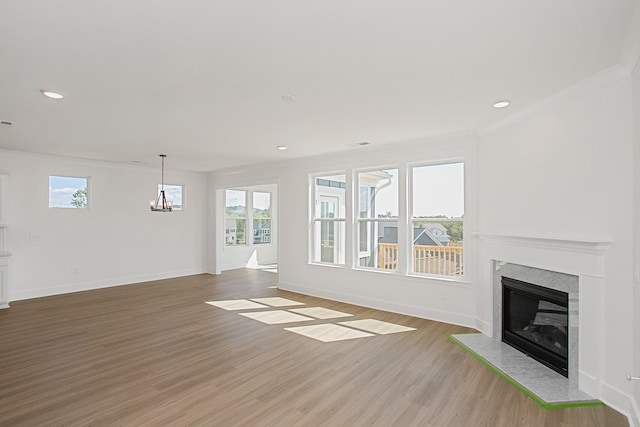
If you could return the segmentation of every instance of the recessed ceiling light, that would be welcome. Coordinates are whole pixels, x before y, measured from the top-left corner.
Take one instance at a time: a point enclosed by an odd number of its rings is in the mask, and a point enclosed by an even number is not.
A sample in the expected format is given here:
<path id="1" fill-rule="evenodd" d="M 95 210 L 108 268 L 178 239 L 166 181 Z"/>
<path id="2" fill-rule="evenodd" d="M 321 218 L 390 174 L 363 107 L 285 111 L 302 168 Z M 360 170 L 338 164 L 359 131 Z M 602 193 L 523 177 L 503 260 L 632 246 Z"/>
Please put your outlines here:
<path id="1" fill-rule="evenodd" d="M 287 146 L 281 145 L 277 147 L 278 150 L 283 151 L 287 150 L 288 148 Z"/>
<path id="2" fill-rule="evenodd" d="M 0 120 L 0 125 L 11 126 L 13 126 L 14 122 L 6 120 Z"/>
<path id="3" fill-rule="evenodd" d="M 61 94 L 56 92 L 45 90 L 44 89 L 40 91 L 43 95 L 49 98 L 56 99 L 63 99 L 64 97 L 65 96 Z"/>
<path id="4" fill-rule="evenodd" d="M 357 143 L 358 146 L 365 146 L 370 145 L 370 142 L 366 141 L 361 142 Z"/>
<path id="5" fill-rule="evenodd" d="M 291 94 L 285 94 L 281 96 L 281 99 L 286 102 L 292 102 L 296 100 L 296 99 L 295 95 Z"/>
<path id="6" fill-rule="evenodd" d="M 502 101 L 494 102 L 493 107 L 498 109 L 503 108 L 504 108 L 510 105 L 510 101 L 506 100 L 504 100 Z"/>

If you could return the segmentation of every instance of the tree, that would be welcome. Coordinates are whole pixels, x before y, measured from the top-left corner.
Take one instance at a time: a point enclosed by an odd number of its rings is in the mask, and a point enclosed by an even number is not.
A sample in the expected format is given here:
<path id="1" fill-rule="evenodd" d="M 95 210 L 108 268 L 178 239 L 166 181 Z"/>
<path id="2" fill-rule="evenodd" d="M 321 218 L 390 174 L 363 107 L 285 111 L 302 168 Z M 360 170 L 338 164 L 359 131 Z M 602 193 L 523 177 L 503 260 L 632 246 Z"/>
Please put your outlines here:
<path id="1" fill-rule="evenodd" d="M 457 243 L 463 240 L 463 224 L 460 222 L 450 222 L 448 223 L 444 223 L 442 224 L 447 230 L 452 242 Z"/>
<path id="2" fill-rule="evenodd" d="M 73 193 L 71 203 L 72 206 L 76 208 L 86 208 L 87 206 L 87 188 L 82 188 L 84 189 L 80 189 Z"/>

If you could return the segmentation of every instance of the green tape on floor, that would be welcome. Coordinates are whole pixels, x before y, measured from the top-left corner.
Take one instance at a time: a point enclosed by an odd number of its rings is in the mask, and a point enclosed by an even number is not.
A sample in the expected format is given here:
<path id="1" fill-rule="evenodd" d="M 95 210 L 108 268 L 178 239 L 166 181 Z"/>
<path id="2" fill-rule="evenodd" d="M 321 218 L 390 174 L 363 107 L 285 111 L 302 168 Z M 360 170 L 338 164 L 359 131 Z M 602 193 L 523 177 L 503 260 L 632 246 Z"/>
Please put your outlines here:
<path id="1" fill-rule="evenodd" d="M 546 402 L 534 394 L 517 382 L 505 374 L 487 361 L 482 357 L 455 338 L 450 334 L 445 334 L 448 339 L 470 354 L 484 365 L 522 392 L 536 402 L 541 407 L 545 409 L 557 409 L 575 407 L 600 406 L 604 406 L 604 403 L 599 401 L 577 402 L 563 403 L 555 404 Z"/>

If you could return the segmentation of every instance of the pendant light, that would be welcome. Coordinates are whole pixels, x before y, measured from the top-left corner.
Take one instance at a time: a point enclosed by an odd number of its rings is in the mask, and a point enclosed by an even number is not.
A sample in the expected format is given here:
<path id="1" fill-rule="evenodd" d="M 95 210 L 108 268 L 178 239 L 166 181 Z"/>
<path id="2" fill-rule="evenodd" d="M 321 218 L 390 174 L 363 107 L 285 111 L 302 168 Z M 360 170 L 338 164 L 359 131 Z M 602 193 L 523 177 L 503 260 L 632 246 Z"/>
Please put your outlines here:
<path id="1" fill-rule="evenodd" d="M 164 161 L 167 156 L 164 154 L 160 154 L 162 161 L 161 189 L 157 199 L 156 198 L 155 203 L 152 199 L 150 202 L 150 207 L 151 211 L 156 212 L 172 212 L 172 202 L 167 202 L 166 195 L 164 189 Z"/>

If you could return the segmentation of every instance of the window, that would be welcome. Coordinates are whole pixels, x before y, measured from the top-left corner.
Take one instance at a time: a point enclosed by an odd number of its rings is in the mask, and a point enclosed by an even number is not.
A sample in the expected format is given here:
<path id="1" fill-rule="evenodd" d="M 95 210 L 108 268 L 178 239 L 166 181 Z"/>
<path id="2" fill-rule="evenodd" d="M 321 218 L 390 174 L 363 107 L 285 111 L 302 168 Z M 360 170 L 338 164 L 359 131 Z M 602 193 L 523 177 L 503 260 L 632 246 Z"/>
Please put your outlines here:
<path id="1" fill-rule="evenodd" d="M 246 207 L 246 192 L 241 190 L 225 190 L 225 242 L 226 246 L 246 245 L 246 237 L 245 235 L 247 210 Z"/>
<path id="2" fill-rule="evenodd" d="M 413 212 L 412 221 L 413 235 L 412 250 L 413 255 L 412 272 L 421 274 L 451 276 L 461 277 L 463 273 L 463 239 L 464 195 L 464 163 L 451 163 L 416 167 L 412 168 L 412 200 Z"/>
<path id="3" fill-rule="evenodd" d="M 164 186 L 165 196 L 167 200 L 172 206 L 172 210 L 176 211 L 180 211 L 184 210 L 183 201 L 183 185 L 171 185 L 165 184 Z M 162 185 L 158 183 L 158 197 L 162 189 Z"/>
<path id="4" fill-rule="evenodd" d="M 264 244 L 271 243 L 271 225 L 272 221 L 271 216 L 271 193 L 259 192 L 252 192 L 253 200 L 253 244 Z"/>
<path id="5" fill-rule="evenodd" d="M 314 177 L 313 242 L 313 252 L 311 258 L 314 262 L 318 262 L 341 265 L 345 264 L 345 235 L 346 213 L 345 203 L 346 197 L 346 174 L 335 174 L 337 175 L 318 176 Z"/>
<path id="6" fill-rule="evenodd" d="M 88 178 L 57 176 L 49 176 L 49 208 L 69 208 L 84 209 L 88 208 Z"/>
<path id="7" fill-rule="evenodd" d="M 358 173 L 359 197 L 357 227 L 358 232 L 359 266 L 390 270 L 398 270 L 398 169 L 381 169 Z"/>
<path id="8" fill-rule="evenodd" d="M 464 162 L 447 163 L 357 170 L 349 173 L 312 176 L 313 202 L 310 234 L 312 238 L 310 262 L 342 265 L 349 263 L 349 267 L 433 277 L 461 279 L 464 274 L 463 250 L 464 210 Z M 353 208 L 346 209 L 345 201 L 353 201 Z M 345 247 L 349 254 L 345 258 Z"/>

